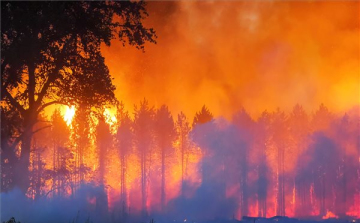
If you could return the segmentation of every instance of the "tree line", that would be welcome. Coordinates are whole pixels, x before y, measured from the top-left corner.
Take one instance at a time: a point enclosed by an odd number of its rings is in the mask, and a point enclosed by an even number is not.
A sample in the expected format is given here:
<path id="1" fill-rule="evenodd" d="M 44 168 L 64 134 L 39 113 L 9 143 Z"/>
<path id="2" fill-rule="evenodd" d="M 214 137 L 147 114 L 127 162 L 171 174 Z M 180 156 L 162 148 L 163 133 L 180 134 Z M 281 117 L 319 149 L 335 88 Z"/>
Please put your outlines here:
<path id="1" fill-rule="evenodd" d="M 249 215 L 266 216 L 274 215 L 307 216 L 317 215 L 324 216 L 328 210 L 340 216 L 349 215 L 359 202 L 359 178 L 358 115 L 351 113 L 340 116 L 331 113 L 323 104 L 311 116 L 299 105 L 294 106 L 293 110 L 287 113 L 279 109 L 273 112 L 264 111 L 256 121 L 243 109 L 236 113 L 231 121 L 221 118 L 215 118 L 206 106 L 196 113 L 192 121 L 181 112 L 175 119 L 166 105 L 154 109 L 145 99 L 135 106 L 133 115 L 124 109 L 124 105 L 120 103 L 116 114 L 117 123 L 110 126 L 105 113 L 95 113 L 89 109 L 77 107 L 71 126 L 67 125 L 59 109 L 55 110 L 49 119 L 43 115 L 43 121 L 38 124 L 38 129 L 50 123 L 51 127 L 35 134 L 31 144 L 30 185 L 26 194 L 34 199 L 75 196 L 82 185 L 90 183 L 103 188 L 103 196 L 97 197 L 97 207 L 107 211 L 109 195 L 106 191 L 114 190 L 120 194 L 115 206 L 124 217 L 129 214 L 129 208 L 139 211 L 146 217 L 150 212 L 171 213 L 175 210 L 187 216 L 191 215 L 185 202 L 199 203 L 199 211 L 214 208 L 214 214 L 225 217 L 231 216 L 235 212 L 243 216 Z M 17 184 L 13 179 L 17 156 L 16 151 L 2 150 L 2 191 L 9 191 Z M 177 165 L 179 173 L 175 177 L 170 173 Z M 221 206 L 228 207 L 225 211 L 216 211 Z M 190 156 L 198 157 L 195 161 L 189 161 Z M 208 203 L 201 203 L 205 198 L 210 199 Z M 175 190 L 177 194 L 166 197 Z M 197 178 L 199 183 L 194 183 L 193 177 Z M 170 185 L 175 181 L 176 185 Z"/>

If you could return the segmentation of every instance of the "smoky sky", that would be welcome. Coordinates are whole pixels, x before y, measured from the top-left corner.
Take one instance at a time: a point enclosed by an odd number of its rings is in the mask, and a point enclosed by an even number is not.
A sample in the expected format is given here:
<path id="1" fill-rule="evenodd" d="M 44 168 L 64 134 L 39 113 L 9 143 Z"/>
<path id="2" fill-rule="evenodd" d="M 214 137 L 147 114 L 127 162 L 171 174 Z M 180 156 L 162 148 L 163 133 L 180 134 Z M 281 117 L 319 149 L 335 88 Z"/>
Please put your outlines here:
<path id="1" fill-rule="evenodd" d="M 174 114 L 184 110 L 186 115 L 193 116 L 205 103 L 216 116 L 230 117 L 243 105 L 254 118 L 266 109 L 274 110 L 278 107 L 288 110 L 297 103 L 302 104 L 307 111 L 314 111 L 320 103 L 324 103 L 332 110 L 340 112 L 353 106 L 358 103 L 359 85 L 359 2 L 355 1 L 184 1 L 168 1 L 156 2 L 150 1 L 147 5 L 149 16 L 144 22 L 148 27 L 153 27 L 157 33 L 157 44 L 146 44 L 144 53 L 132 47 L 124 47 L 115 39 L 110 47 L 103 47 L 103 52 L 117 88 L 116 95 L 131 110 L 133 105 L 145 97 L 156 106 L 167 104 Z"/>

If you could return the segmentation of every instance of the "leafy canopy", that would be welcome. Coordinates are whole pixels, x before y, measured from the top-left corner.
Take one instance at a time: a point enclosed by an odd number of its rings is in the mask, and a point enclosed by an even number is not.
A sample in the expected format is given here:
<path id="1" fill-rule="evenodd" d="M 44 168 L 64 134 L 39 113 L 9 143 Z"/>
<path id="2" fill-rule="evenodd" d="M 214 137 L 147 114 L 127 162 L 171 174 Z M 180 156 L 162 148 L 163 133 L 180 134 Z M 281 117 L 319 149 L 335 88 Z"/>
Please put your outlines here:
<path id="1" fill-rule="evenodd" d="M 116 39 L 143 50 L 146 42 L 155 42 L 156 35 L 154 31 L 143 26 L 142 21 L 147 15 L 144 2 L 140 1 L 135 2 L 125 1 L 63 1 L 16 2 L 6 1 L 1 3 L 1 91 L 2 109 L 6 108 L 17 110 L 18 119 L 22 120 L 21 131 L 28 133 L 37 120 L 38 114 L 47 106 L 58 103 L 65 104 L 79 104 L 87 106 L 101 107 L 105 104 L 117 102 L 114 95 L 115 87 L 112 83 L 110 74 L 100 50 L 101 43 L 109 46 L 112 39 Z"/>
<path id="2" fill-rule="evenodd" d="M 60 2 L 52 1 L 48 2 L 1 2 L 1 49 L 2 53 L 1 66 L 2 100 L 19 110 L 23 116 L 27 109 L 38 111 L 52 103 L 81 103 L 93 105 L 99 105 L 114 100 L 114 89 L 108 69 L 104 62 L 104 58 L 100 51 L 100 47 L 103 42 L 109 46 L 111 40 L 117 38 L 121 41 L 137 47 L 143 50 L 145 42 L 155 42 L 155 32 L 142 26 L 142 21 L 147 15 L 144 2 L 114 1 L 98 1 L 90 2 L 82 1 Z"/>

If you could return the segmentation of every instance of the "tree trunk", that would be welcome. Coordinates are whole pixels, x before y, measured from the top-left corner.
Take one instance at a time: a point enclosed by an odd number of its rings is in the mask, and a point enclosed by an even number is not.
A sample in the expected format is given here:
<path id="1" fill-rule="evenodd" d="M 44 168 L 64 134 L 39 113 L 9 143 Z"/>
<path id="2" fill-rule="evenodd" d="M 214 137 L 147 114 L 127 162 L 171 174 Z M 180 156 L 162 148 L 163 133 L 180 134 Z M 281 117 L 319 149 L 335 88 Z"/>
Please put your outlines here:
<path id="1" fill-rule="evenodd" d="M 284 185 L 284 150 L 281 145 L 278 149 L 278 164 L 277 169 L 278 167 L 277 173 L 278 171 L 277 180 L 277 190 L 278 188 L 277 195 L 277 207 L 278 205 L 277 211 L 277 215 L 280 216 L 285 216 L 285 204 Z"/>
<path id="2" fill-rule="evenodd" d="M 182 173 L 181 182 L 181 196 L 184 196 L 184 142 L 182 134 L 180 137 L 181 137 L 180 143 L 181 151 L 181 169 L 182 167 L 181 175 Z"/>
<path id="3" fill-rule="evenodd" d="M 29 170 L 30 158 L 31 140 L 31 136 L 30 134 L 25 134 L 21 143 L 21 153 L 19 162 L 15 169 L 16 169 L 14 179 L 15 177 L 15 185 L 19 187 L 24 194 L 26 193 L 30 184 L 29 177 Z"/>
<path id="4" fill-rule="evenodd" d="M 142 208 L 143 216 L 145 216 L 147 215 L 146 200 L 146 165 L 146 154 L 143 152 L 141 155 L 141 181 L 142 199 Z"/>
<path id="5" fill-rule="evenodd" d="M 33 165 L 34 167 L 37 166 L 36 173 L 36 184 L 35 191 L 36 191 L 35 195 L 35 199 L 38 200 L 40 198 L 41 194 L 41 190 L 42 172 L 42 167 L 41 156 L 40 151 L 36 151 L 36 165 Z M 33 171 L 35 171 L 34 169 Z"/>
<path id="6" fill-rule="evenodd" d="M 125 155 L 122 155 L 121 158 L 121 194 L 122 208 L 122 217 L 125 222 L 126 218 L 126 206 L 127 202 L 126 193 L 126 159 Z"/>
<path id="7" fill-rule="evenodd" d="M 165 149 L 163 145 L 162 148 L 162 152 L 161 156 L 162 166 L 162 171 L 161 188 L 161 205 L 162 211 L 164 211 L 165 201 L 165 195 L 166 197 L 165 190 Z"/>
<path id="8" fill-rule="evenodd" d="M 248 196 L 247 179 L 248 170 L 247 161 L 247 154 L 245 151 L 243 155 L 244 156 L 242 164 L 242 182 L 241 180 L 242 194 L 243 192 L 242 199 L 243 199 L 242 202 L 243 204 L 242 213 L 245 216 L 249 215 L 248 214 Z"/>
<path id="9" fill-rule="evenodd" d="M 259 202 L 258 209 L 258 216 L 261 217 L 266 217 L 266 212 L 267 212 L 266 208 L 267 196 L 267 189 L 268 185 L 266 176 L 267 174 L 266 173 L 265 158 L 262 157 L 262 159 L 261 163 L 259 167 L 258 190 L 258 204 Z"/>

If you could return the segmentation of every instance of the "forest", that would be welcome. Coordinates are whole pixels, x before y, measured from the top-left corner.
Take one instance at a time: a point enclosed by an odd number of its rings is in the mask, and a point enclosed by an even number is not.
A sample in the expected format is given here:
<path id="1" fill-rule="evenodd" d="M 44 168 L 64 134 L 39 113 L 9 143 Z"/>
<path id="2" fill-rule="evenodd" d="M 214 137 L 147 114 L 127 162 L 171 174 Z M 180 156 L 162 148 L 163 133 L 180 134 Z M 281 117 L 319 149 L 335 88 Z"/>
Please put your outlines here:
<path id="1" fill-rule="evenodd" d="M 284 216 L 302 219 L 360 219 L 360 119 L 357 82 L 359 69 L 358 38 L 359 24 L 355 22 L 357 2 L 281 3 L 276 7 L 268 2 L 249 4 L 244 1 L 219 3 L 203 1 L 172 1 L 166 2 L 110 1 L 1 1 L 1 221 L 42 222 L 132 222 L 136 223 L 147 222 L 202 222 L 216 219 L 239 220 L 245 216 L 262 217 Z M 313 27 L 302 23 L 303 11 L 308 11 L 317 21 Z M 323 18 L 317 9 L 337 16 Z M 339 42 L 337 36 L 347 35 L 344 41 Z M 233 21 L 234 14 L 239 21 Z"/>
<path id="2" fill-rule="evenodd" d="M 205 105 L 195 114 L 194 118 L 186 117 L 183 113 L 173 116 L 166 105 L 156 108 L 145 99 L 134 107 L 134 113 L 130 114 L 121 102 L 113 114 L 109 108 L 100 113 L 81 107 L 54 110 L 50 116 L 42 115 L 42 121 L 35 127 L 40 129 L 50 123 L 50 127 L 35 133 L 31 144 L 30 183 L 26 196 L 36 202 L 46 202 L 85 199 L 86 209 L 109 217 L 111 212 L 118 219 L 129 219 L 147 216 L 162 216 L 162 218 L 189 219 L 235 218 L 239 219 L 243 216 L 271 217 L 276 215 L 304 218 L 315 216 L 320 218 L 353 216 L 359 218 L 359 133 L 358 129 L 359 119 L 356 108 L 342 115 L 336 115 L 322 105 L 314 112 L 309 114 L 299 105 L 295 105 L 292 111 L 286 112 L 279 109 L 272 112 L 264 111 L 257 120 L 252 119 L 243 107 L 230 121 L 220 117 L 215 118 Z M 13 190 L 13 167 L 17 154 L 2 153 L 2 193 Z"/>

